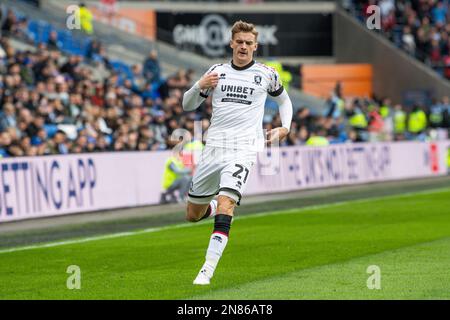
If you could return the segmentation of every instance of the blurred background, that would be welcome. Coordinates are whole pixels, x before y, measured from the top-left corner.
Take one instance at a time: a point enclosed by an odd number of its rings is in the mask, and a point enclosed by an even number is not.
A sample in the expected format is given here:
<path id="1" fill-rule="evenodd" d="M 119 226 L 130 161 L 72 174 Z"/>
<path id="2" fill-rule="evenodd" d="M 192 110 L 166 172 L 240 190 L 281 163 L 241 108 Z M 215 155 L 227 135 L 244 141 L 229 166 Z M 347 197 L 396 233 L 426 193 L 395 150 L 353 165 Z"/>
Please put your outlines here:
<path id="1" fill-rule="evenodd" d="M 447 1 L 264 1 L 120 1 L 106 0 L 85 2 L 41 0 L 37 1 L 1 1 L 1 66 L 0 91 L 2 110 L 0 117 L 0 153 L 3 157 L 104 151 L 143 150 L 166 150 L 174 146 L 169 137 L 176 128 L 193 129 L 193 121 L 200 120 L 206 130 L 212 110 L 208 100 L 196 113 L 183 113 L 180 100 L 184 92 L 212 64 L 229 58 L 229 26 L 239 18 L 257 24 L 260 34 L 257 59 L 277 69 L 294 103 L 295 114 L 291 132 L 284 145 L 305 145 L 312 136 L 324 136 L 329 143 L 406 140 L 446 139 L 450 123 L 450 26 Z M 280 124 L 276 104 L 267 100 L 264 126 L 267 130 Z M 379 6 L 379 29 L 367 28 L 370 4 Z M 80 29 L 70 29 L 70 5 L 83 6 L 79 15 Z"/>
<path id="2" fill-rule="evenodd" d="M 180 300 L 196 298 L 255 299 L 344 298 L 449 299 L 450 181 L 450 9 L 448 0 L 288 1 L 261 0 L 221 1 L 156 1 L 0 0 L 0 269 L 0 299 L 67 299 L 168 298 Z M 196 291 L 191 285 L 204 251 L 211 224 L 189 224 L 185 221 L 186 197 L 206 135 L 213 111 L 210 97 L 194 112 L 183 112 L 182 96 L 213 64 L 231 61 L 229 43 L 231 24 L 241 19 L 255 24 L 259 34 L 256 60 L 276 69 L 293 103 L 294 115 L 289 135 L 278 148 L 268 148 L 261 152 L 247 179 L 245 193 L 236 212 L 237 218 L 254 218 L 234 221 L 233 243 L 222 266 L 223 273 L 210 291 Z M 281 126 L 277 103 L 266 100 L 263 126 L 266 130 Z M 70 291 L 65 278 L 73 266 L 83 268 L 83 291 Z M 365 270 L 382 266 L 383 291 L 372 291 Z M 184 128 L 181 142 L 175 134 Z"/>
<path id="3" fill-rule="evenodd" d="M 0 7 L 0 157 L 11 157 L 130 151 L 162 151 L 172 149 L 179 140 L 170 138 L 175 129 L 186 128 L 194 137 L 194 125 L 197 120 L 204 132 L 208 127 L 212 111 L 210 99 L 194 112 L 184 112 L 181 103 L 183 94 L 212 64 L 230 59 L 229 30 L 234 21 L 241 19 L 254 23 L 259 31 L 259 47 L 256 59 L 276 68 L 293 102 L 294 116 L 290 133 L 281 146 L 324 146 L 338 144 L 404 141 L 446 141 L 450 126 L 450 26 L 448 1 L 427 0 L 333 1 L 125 1 L 107 0 L 82 2 L 59 0 L 11 1 L 3 0 Z M 281 125 L 277 104 L 267 99 L 263 127 L 268 130 Z M 187 151 L 201 148 L 205 137 L 196 137 L 196 144 L 185 145 Z M 184 166 L 189 166 L 188 156 L 183 158 Z"/>

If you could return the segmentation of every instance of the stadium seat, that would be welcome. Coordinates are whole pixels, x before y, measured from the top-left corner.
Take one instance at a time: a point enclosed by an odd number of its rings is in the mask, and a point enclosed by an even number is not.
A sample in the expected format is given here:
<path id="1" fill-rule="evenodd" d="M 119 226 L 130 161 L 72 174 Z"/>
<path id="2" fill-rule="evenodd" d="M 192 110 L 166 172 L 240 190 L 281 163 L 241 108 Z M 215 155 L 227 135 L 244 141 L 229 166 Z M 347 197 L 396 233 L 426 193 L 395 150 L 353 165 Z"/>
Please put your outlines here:
<path id="1" fill-rule="evenodd" d="M 119 73 L 119 77 L 123 78 L 121 79 L 123 80 L 128 79 L 132 79 L 133 77 L 132 71 L 130 67 L 126 64 L 123 62 L 119 60 L 111 60 L 110 63 L 112 67 L 115 71 Z"/>
<path id="2" fill-rule="evenodd" d="M 52 29 L 52 25 L 49 23 L 45 21 L 41 20 L 33 21 L 33 20 L 29 22 L 28 30 L 35 35 L 35 39 L 34 39 L 36 44 L 44 42 L 45 43 L 48 41 L 49 35 Z"/>
<path id="3" fill-rule="evenodd" d="M 43 126 L 46 132 L 48 137 L 51 138 L 55 135 L 58 130 L 58 126 L 54 124 L 47 124 Z"/>

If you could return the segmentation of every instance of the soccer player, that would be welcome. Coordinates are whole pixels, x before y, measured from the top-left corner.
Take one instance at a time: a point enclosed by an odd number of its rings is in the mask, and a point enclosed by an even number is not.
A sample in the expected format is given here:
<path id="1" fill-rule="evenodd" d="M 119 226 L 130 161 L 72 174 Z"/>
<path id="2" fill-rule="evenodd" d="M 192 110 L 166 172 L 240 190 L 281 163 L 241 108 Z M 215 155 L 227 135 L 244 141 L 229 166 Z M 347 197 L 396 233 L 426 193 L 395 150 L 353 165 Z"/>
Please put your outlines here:
<path id="1" fill-rule="evenodd" d="M 187 221 L 196 222 L 209 217 L 215 217 L 214 229 L 207 249 L 205 261 L 193 284 L 208 286 L 227 243 L 235 206 L 239 205 L 250 171 L 256 160 L 257 152 L 263 149 L 265 144 L 271 144 L 286 137 L 290 129 L 292 118 L 292 104 L 280 81 L 280 77 L 274 69 L 257 62 L 252 58 L 258 46 L 257 41 L 258 34 L 253 24 L 239 21 L 232 26 L 230 46 L 233 50 L 232 62 L 213 65 L 183 96 L 183 110 L 188 111 L 195 110 L 211 94 L 213 111 L 210 126 L 207 133 L 206 144 L 189 189 L 186 216 Z M 271 129 L 264 138 L 262 126 L 265 101 L 268 93 L 278 103 L 282 127 Z M 217 200 L 212 199 L 218 194 Z"/>

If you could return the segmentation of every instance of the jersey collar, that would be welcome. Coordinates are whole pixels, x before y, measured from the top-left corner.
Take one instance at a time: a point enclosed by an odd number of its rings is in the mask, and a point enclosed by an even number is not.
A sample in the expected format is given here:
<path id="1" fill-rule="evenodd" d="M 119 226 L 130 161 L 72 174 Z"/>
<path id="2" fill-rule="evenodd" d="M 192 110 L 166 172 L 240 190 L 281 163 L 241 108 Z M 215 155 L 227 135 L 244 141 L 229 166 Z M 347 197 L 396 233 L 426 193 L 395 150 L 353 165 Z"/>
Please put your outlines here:
<path id="1" fill-rule="evenodd" d="M 239 67 L 241 66 L 237 66 L 232 62 L 234 61 L 231 61 L 231 65 L 233 69 L 238 70 L 240 71 L 245 70 L 249 68 L 255 64 L 255 60 L 250 61 L 247 65 L 243 66 Z"/>

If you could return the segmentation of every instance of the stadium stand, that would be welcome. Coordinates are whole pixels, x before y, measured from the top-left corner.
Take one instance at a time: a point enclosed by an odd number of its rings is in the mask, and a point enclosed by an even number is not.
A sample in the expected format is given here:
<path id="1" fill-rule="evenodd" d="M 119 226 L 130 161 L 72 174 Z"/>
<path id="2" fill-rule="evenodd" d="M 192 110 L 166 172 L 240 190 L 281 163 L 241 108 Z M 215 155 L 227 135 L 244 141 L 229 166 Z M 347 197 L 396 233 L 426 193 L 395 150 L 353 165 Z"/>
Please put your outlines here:
<path id="1" fill-rule="evenodd" d="M 185 113 L 181 105 L 182 94 L 193 82 L 193 70 L 181 70 L 166 78 L 162 77 L 156 51 L 152 50 L 142 64 L 129 65 L 120 60 L 111 60 L 100 40 L 84 34 L 58 29 L 46 21 L 30 19 L 19 12 L 3 6 L 1 10 L 0 69 L 0 100 L 2 108 L 0 115 L 0 154 L 4 157 L 26 156 L 88 152 L 146 150 L 169 150 L 177 141 L 171 141 L 170 136 L 175 129 L 184 128 L 192 132 L 196 120 L 202 121 L 203 130 L 208 127 L 212 109 L 209 100 L 195 112 Z M 310 137 L 324 136 L 329 143 L 415 139 L 425 140 L 429 137 L 429 128 L 449 128 L 450 105 L 446 96 L 423 113 L 418 106 L 407 113 L 401 105 L 391 106 L 389 100 L 377 101 L 365 98 L 343 98 L 338 87 L 328 102 L 329 107 L 326 113 L 322 115 L 311 112 L 308 106 L 300 107 L 295 114 L 291 132 L 284 145 L 312 144 Z M 278 115 L 267 114 L 264 120 L 264 128 L 269 129 L 281 125 Z M 26 50 L 16 49 L 11 43 L 17 39 L 33 46 Z"/>
<path id="2" fill-rule="evenodd" d="M 422 0 L 395 1 L 391 0 L 379 0 L 361 1 L 357 0 L 355 1 L 346 1 L 346 8 L 354 14 L 360 21 L 365 21 L 367 17 L 371 15 L 367 10 L 368 6 L 373 5 L 379 5 L 381 16 L 381 32 L 397 46 L 424 63 L 446 78 L 450 80 L 450 30 L 449 7 L 448 1 Z"/>

